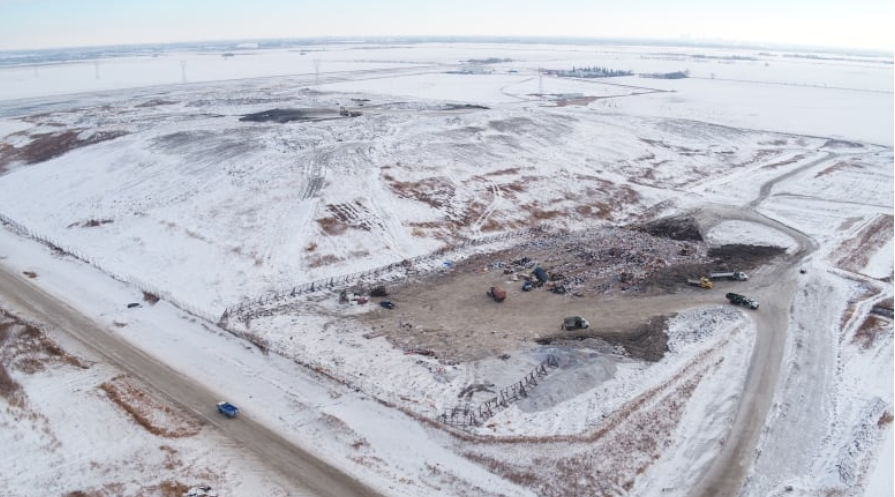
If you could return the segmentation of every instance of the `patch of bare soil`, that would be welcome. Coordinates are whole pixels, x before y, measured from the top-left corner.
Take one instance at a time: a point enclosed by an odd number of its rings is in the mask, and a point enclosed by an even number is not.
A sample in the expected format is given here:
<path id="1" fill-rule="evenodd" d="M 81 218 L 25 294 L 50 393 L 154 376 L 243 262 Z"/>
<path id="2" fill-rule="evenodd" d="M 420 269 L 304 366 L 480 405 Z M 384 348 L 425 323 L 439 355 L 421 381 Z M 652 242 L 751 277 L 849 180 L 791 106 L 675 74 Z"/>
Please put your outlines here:
<path id="1" fill-rule="evenodd" d="M 156 295 L 152 293 L 145 291 L 143 293 L 143 300 L 151 305 L 155 304 L 160 300 L 159 296 Z"/>
<path id="2" fill-rule="evenodd" d="M 865 349 L 869 349 L 873 347 L 876 342 L 883 336 L 892 332 L 892 320 L 881 318 L 871 314 L 867 316 L 861 325 L 856 331 L 852 341 Z"/>
<path id="3" fill-rule="evenodd" d="M 443 177 L 433 177 L 414 182 L 405 182 L 399 181 L 389 174 L 384 174 L 383 178 L 389 185 L 392 190 L 400 197 L 413 199 L 427 204 L 436 209 L 442 209 L 449 205 L 455 195 L 455 189 L 450 179 Z"/>
<path id="4" fill-rule="evenodd" d="M 5 167 L 14 162 L 22 162 L 26 164 L 34 164 L 46 161 L 63 155 L 72 150 L 83 147 L 114 139 L 129 134 L 123 131 L 106 131 L 96 132 L 86 138 L 79 138 L 84 129 L 72 129 L 55 133 L 45 133 L 33 134 L 29 143 L 21 147 L 15 147 L 8 144 L 0 144 L 0 175 L 5 171 Z"/>
<path id="5" fill-rule="evenodd" d="M 668 336 L 666 332 L 668 319 L 674 316 L 655 316 L 645 324 L 629 330 L 588 329 L 571 332 L 563 331 L 553 335 L 535 340 L 537 343 L 545 345 L 558 345 L 576 341 L 584 341 L 597 338 L 611 345 L 622 346 L 628 356 L 650 362 L 657 362 L 661 360 L 667 350 Z"/>
<path id="6" fill-rule="evenodd" d="M 859 168 L 863 167 L 860 163 L 844 161 L 838 161 L 838 162 L 820 171 L 815 174 L 815 178 L 824 176 L 829 175 L 837 171 L 845 169 L 852 167 Z"/>
<path id="7" fill-rule="evenodd" d="M 805 158 L 805 154 L 799 154 L 789 159 L 768 164 L 761 167 L 763 169 L 776 169 L 785 165 L 792 164 Z"/>
<path id="8" fill-rule="evenodd" d="M 23 271 L 23 274 L 29 278 L 30 279 L 34 279 L 38 276 L 36 272 L 30 271 Z"/>
<path id="9" fill-rule="evenodd" d="M 10 373 L 14 370 L 26 374 L 32 374 L 45 370 L 48 366 L 65 364 L 83 368 L 88 367 L 75 357 L 68 354 L 52 341 L 38 328 L 0 309 L 0 399 L 5 400 L 8 407 L 16 412 L 15 418 L 33 424 L 45 424 L 39 429 L 48 436 L 52 444 L 58 443 L 45 423 L 46 419 L 39 413 L 29 409 L 25 391 Z"/>
<path id="10" fill-rule="evenodd" d="M 166 438 L 178 438 L 196 435 L 202 429 L 202 423 L 184 412 L 151 395 L 145 387 L 135 379 L 119 376 L 101 385 L 100 389 L 105 392 L 108 398 L 124 410 L 141 426 L 151 433 Z"/>

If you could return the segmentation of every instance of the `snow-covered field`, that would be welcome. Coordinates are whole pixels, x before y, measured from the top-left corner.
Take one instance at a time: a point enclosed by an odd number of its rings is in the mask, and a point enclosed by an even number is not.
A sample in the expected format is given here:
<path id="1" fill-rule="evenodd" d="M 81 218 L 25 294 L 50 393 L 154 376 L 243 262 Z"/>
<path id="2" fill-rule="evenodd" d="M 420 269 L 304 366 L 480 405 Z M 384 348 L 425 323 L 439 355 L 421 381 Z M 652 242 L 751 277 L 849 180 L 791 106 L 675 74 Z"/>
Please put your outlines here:
<path id="1" fill-rule="evenodd" d="M 280 312 L 230 327 L 261 341 L 274 355 L 261 354 L 214 325 L 225 310 L 314 281 L 325 282 L 446 249 L 457 259 L 488 248 L 463 245 L 469 240 L 541 225 L 555 231 L 624 224 L 642 217 L 704 208 L 708 215 L 750 209 L 810 238 L 810 248 L 782 230 L 741 217 L 718 220 L 705 235 L 710 244 L 780 245 L 806 272 L 796 280 L 778 387 L 742 495 L 771 496 L 790 488 L 794 495 L 892 495 L 891 474 L 880 469 L 892 455 L 893 88 L 891 60 L 801 58 L 779 53 L 686 48 L 425 44 L 374 48 L 349 45 L 295 51 L 118 58 L 89 63 L 0 68 L 0 218 L 11 222 L 0 234 L 0 264 L 38 275 L 32 280 L 184 374 L 228 395 L 253 417 L 388 495 L 561 495 L 598 490 L 644 495 L 685 495 L 723 448 L 734 423 L 756 340 L 756 319 L 730 306 L 693 304 L 670 319 L 668 351 L 660 362 L 648 363 L 614 354 L 572 352 L 571 364 L 543 379 L 532 397 L 498 412 L 484 425 L 463 434 L 424 423 L 458 402 L 458 392 L 489 377 L 499 388 L 511 384 L 544 359 L 538 348 L 460 365 L 403 353 L 363 324 L 364 308 L 337 306 L 334 291 L 286 301 Z M 48 464 L 52 471 L 20 471 L 22 461 L 7 460 L 0 476 L 0 494 L 24 495 L 53 481 L 52 491 L 159 492 L 166 454 L 177 453 L 176 480 L 189 486 L 208 484 L 231 495 L 287 495 L 291 490 L 258 460 L 242 466 L 222 433 L 205 426 L 189 437 L 160 441 L 128 418 L 98 387 L 118 375 L 110 364 L 83 370 L 56 365 L 38 374 L 13 373 L 28 396 L 33 426 L 4 432 L 4 446 L 73 464 Z M 538 69 L 565 69 L 593 64 L 638 72 L 690 71 L 690 79 L 619 78 L 574 80 L 539 75 Z M 250 122 L 241 117 L 274 109 L 323 109 L 322 120 Z M 99 471 L 83 454 L 106 451 L 119 476 Z M 126 310 L 144 289 L 164 297 L 158 306 Z M 480 74 L 448 74 L 472 66 L 462 61 L 492 57 L 512 60 L 479 66 Z M 73 402 L 91 414 L 89 421 L 72 421 L 60 406 Z M 23 234 L 48 242 L 90 264 L 56 255 Z M 356 393 L 325 377 L 312 376 L 300 364 L 310 365 L 361 391 Z M 107 425 L 117 434 L 107 445 L 87 435 Z M 560 481 L 570 467 L 588 468 L 576 483 Z M 363 113 L 358 118 L 338 116 L 339 106 Z M 91 360 L 60 334 L 65 349 Z M 544 457 L 564 470 L 543 473 Z M 402 408 L 404 412 L 370 401 L 370 395 Z M 17 413 L 8 410 L 0 422 L 11 426 Z M 757 280 L 775 281 L 767 269 Z"/>

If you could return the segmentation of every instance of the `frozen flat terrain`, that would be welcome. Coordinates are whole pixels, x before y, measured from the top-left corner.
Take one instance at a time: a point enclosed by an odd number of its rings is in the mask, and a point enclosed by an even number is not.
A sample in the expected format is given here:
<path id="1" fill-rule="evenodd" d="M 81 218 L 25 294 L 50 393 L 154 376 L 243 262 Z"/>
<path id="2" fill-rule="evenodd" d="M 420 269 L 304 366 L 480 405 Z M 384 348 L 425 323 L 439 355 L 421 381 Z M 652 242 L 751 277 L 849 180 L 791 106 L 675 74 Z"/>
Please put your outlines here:
<path id="1" fill-rule="evenodd" d="M 272 454 L 239 438 L 241 433 L 270 433 L 313 454 L 344 479 L 380 495 L 799 495 L 891 496 L 892 412 L 893 67 L 891 59 L 698 48 L 480 44 L 344 45 L 288 50 L 174 53 L 66 64 L 0 67 L 0 263 L 8 273 L 58 299 L 131 348 L 170 368 L 196 387 L 242 406 L 234 428 L 182 396 L 187 384 L 166 389 L 72 339 L 70 333 L 0 284 L 0 307 L 37 325 L 75 360 L 28 365 L 14 332 L 0 336 L 0 370 L 18 387 L 4 396 L 4 445 L 27 457 L 3 463 L 0 494 L 133 493 L 179 495 L 206 484 L 222 495 L 329 495 L 317 479 L 265 462 Z M 116 380 L 137 376 L 130 390 L 144 392 L 165 425 L 191 427 L 181 436 L 159 435 L 112 398 Z M 644 73 L 690 71 L 687 79 L 620 78 L 572 79 L 538 72 L 593 65 Z M 749 282 L 716 281 L 711 291 L 686 285 L 686 276 L 721 267 L 749 270 Z M 529 293 L 519 289 L 533 267 L 520 258 L 531 257 L 559 278 Z M 358 303 L 353 294 L 386 284 L 396 309 Z M 590 319 L 592 331 L 557 336 L 560 318 L 580 313 Z M 762 302 L 756 312 L 726 303 L 725 292 L 741 292 Z M 695 234 L 683 236 L 684 224 L 644 224 L 667 216 L 693 223 Z M 507 301 L 498 305 L 484 295 L 495 284 L 509 289 Z M 108 424 L 122 444 L 91 435 Z M 75 457 L 84 464 L 27 467 Z M 0 331 L 23 329 L 0 321 Z"/>

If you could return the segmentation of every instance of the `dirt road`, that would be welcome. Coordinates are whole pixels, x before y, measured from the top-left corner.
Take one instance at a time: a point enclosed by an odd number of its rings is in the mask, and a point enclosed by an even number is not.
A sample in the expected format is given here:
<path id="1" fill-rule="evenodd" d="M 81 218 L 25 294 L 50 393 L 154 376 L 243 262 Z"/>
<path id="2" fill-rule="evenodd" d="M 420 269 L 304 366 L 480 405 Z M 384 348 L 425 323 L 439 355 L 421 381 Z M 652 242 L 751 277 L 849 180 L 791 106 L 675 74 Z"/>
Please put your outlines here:
<path id="1" fill-rule="evenodd" d="M 215 406 L 219 399 L 218 395 L 146 354 L 89 319 L 65 303 L 34 286 L 20 275 L 0 264 L 0 295 L 13 309 L 29 319 L 46 324 L 79 340 L 110 363 L 147 383 L 157 391 L 207 423 L 220 429 L 222 433 L 256 454 L 266 466 L 278 472 L 294 484 L 292 495 L 320 497 L 372 497 L 381 495 L 362 483 L 320 460 L 302 448 L 298 447 L 270 429 L 245 416 L 232 420 L 224 418 L 217 413 Z"/>
<path id="2" fill-rule="evenodd" d="M 698 497 L 733 497 L 739 495 L 754 459 L 755 451 L 775 394 L 785 346 L 791 306 L 797 287 L 799 263 L 818 248 L 816 242 L 802 233 L 747 209 L 713 205 L 705 208 L 696 215 L 704 231 L 721 221 L 730 220 L 750 221 L 779 230 L 795 240 L 800 247 L 772 269 L 751 274 L 750 287 L 754 288 L 751 292 L 761 303 L 761 309 L 752 315 L 756 321 L 757 335 L 737 414 L 727 442 L 701 480 L 695 485 L 691 494 Z M 768 194 L 772 182 L 762 192 L 760 199 Z"/>

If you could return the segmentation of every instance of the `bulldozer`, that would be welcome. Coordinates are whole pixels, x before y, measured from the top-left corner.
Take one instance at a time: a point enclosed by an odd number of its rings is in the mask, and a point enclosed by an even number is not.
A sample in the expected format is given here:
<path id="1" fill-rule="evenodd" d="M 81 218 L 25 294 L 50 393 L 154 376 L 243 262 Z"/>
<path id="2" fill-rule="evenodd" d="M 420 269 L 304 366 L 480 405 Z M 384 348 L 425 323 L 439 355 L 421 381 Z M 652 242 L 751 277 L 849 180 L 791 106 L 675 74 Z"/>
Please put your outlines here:
<path id="1" fill-rule="evenodd" d="M 687 283 L 694 286 L 698 286 L 705 289 L 712 289 L 714 285 L 710 279 L 706 277 L 702 277 L 699 279 L 687 279 Z"/>

